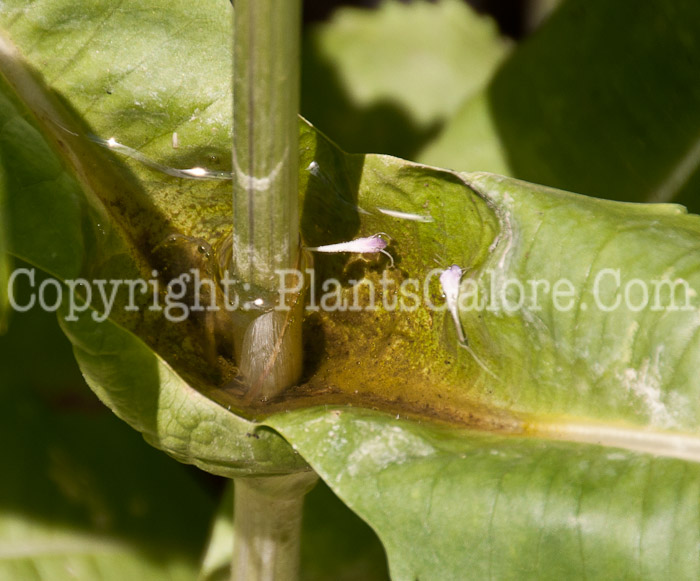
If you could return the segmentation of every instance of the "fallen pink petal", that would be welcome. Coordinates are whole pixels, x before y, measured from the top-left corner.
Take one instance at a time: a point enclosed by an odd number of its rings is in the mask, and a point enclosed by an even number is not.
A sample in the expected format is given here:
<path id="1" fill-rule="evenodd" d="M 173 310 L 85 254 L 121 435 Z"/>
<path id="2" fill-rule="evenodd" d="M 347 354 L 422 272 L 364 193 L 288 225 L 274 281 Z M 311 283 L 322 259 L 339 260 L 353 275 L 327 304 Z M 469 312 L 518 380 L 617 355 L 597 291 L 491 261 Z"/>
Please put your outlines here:
<path id="1" fill-rule="evenodd" d="M 463 271 L 458 265 L 453 265 L 444 271 L 439 278 L 441 286 L 447 302 L 448 309 L 451 311 L 456 307 L 459 290 L 459 285 Z"/>

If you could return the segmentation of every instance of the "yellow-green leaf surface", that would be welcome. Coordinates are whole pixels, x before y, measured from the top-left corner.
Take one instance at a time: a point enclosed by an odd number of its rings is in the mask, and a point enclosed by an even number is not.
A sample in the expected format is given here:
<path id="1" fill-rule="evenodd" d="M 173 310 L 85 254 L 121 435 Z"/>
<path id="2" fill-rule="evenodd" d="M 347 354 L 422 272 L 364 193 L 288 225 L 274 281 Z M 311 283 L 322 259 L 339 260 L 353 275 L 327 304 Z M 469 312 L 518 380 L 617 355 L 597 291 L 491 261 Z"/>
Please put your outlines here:
<path id="1" fill-rule="evenodd" d="M 119 312 L 102 324 L 88 314 L 62 323 L 90 385 L 120 416 L 173 456 L 219 474 L 230 475 L 307 469 L 302 456 L 340 497 L 377 531 L 387 550 L 394 579 L 573 578 L 692 578 L 698 575 L 698 458 L 697 308 L 699 219 L 677 206 L 624 204 L 593 199 L 484 173 L 460 174 L 384 156 L 345 155 L 306 124 L 300 125 L 300 190 L 304 244 L 316 247 L 383 232 L 391 237 L 387 256 L 308 254 L 314 268 L 304 329 L 307 357 L 303 381 L 273 402 L 246 401 L 230 386 L 235 373 L 226 316 L 197 316 L 178 326 L 155 312 Z M 97 2 L 78 12 L 69 2 L 42 1 L 4 3 L 0 19 L 7 38 L 0 65 L 7 82 L 3 122 L 17 137 L 0 152 L 5 171 L 12 169 L 8 192 L 12 252 L 62 279 L 147 275 L 156 268 L 164 279 L 195 268 L 214 274 L 229 232 L 229 183 L 185 180 L 96 146 L 91 136 L 114 137 L 165 167 L 227 169 L 230 136 L 228 2 Z M 463 269 L 457 322 L 445 310 L 438 275 L 453 264 Z M 660 301 L 641 307 L 644 285 L 659 281 Z M 479 298 L 501 298 L 487 308 L 474 308 L 468 294 L 476 288 Z M 619 299 L 634 306 L 607 309 Z"/>
<path id="2" fill-rule="evenodd" d="M 100 129 L 81 127 L 79 135 L 67 126 L 86 122 L 69 110 L 75 107 L 89 108 L 86 82 L 73 79 L 71 86 L 79 103 L 62 104 L 61 89 L 47 89 L 43 77 L 20 60 L 9 40 L 4 41 L 4 73 L 26 103 L 22 104 L 5 88 L 0 114 L 4 130 L 0 158 L 7 174 L 8 214 L 11 252 L 61 280 L 150 279 L 154 269 L 167 281 L 192 268 L 202 268 L 203 275 L 214 270 L 200 235 L 218 228 L 227 218 L 214 210 L 225 205 L 208 182 L 196 195 L 190 182 L 172 179 L 169 184 L 159 183 L 163 175 L 150 171 L 142 173 L 142 182 L 117 160 L 108 160 L 88 138 Z M 206 315 L 180 324 L 168 322 L 161 314 L 149 311 L 142 295 L 138 313 L 127 311 L 124 295 L 111 311 L 113 318 L 99 324 L 89 311 L 81 318 L 63 312 L 63 326 L 73 343 L 87 381 L 117 414 L 142 432 L 149 441 L 180 459 L 220 474 L 293 470 L 306 466 L 281 438 L 269 432 L 253 437 L 254 424 L 233 414 L 192 388 L 191 383 L 205 383 L 228 372 L 228 362 L 217 367 L 216 322 Z M 63 70 L 60 79 L 67 83 L 74 63 L 56 46 L 100 59 L 104 49 L 78 50 L 85 39 L 55 4 L 5 6 L 2 14 L 19 30 L 37 40 L 33 47 L 49 71 Z M 105 10 L 117 20 L 107 20 L 101 30 L 109 37 L 111 26 L 132 30 L 128 19 L 137 18 L 143 28 L 147 26 L 140 8 L 113 10 L 106 4 L 81 13 L 84 22 L 103 20 Z M 132 110 L 123 109 L 123 101 L 116 101 L 114 114 L 135 121 L 121 125 L 131 137 L 148 127 L 148 120 L 133 113 L 142 107 L 131 100 Z M 139 67 L 133 67 L 135 43 L 115 44 L 116 51 L 127 51 L 122 60 L 110 55 L 132 72 L 118 75 L 122 88 L 138 75 Z M 210 137 L 212 118 L 192 120 L 199 103 L 189 102 L 188 128 L 179 129 L 184 142 L 189 127 Z M 119 90 L 105 90 L 103 77 L 95 76 L 91 88 L 102 97 L 120 96 Z M 144 79 L 139 99 L 166 99 L 147 87 Z M 183 119 L 175 118 L 173 101 L 168 109 L 175 130 Z M 199 39 L 206 34 L 195 27 L 189 32 Z M 94 117 L 105 123 L 105 110 L 98 110 Z M 216 117 L 216 105 L 201 108 Z M 103 74 L 110 73 L 98 63 L 90 64 Z M 160 35 L 159 18 L 149 22 Z M 26 105 L 38 116 L 38 123 L 27 114 Z M 78 66 L 73 72 L 81 78 L 86 70 Z M 151 71 L 146 75 L 155 82 L 158 76 Z M 169 82 L 178 87 L 181 81 L 170 77 Z M 98 35 L 93 41 L 100 46 L 104 39 Z M 77 30 L 78 39 L 64 32 Z M 149 63 L 167 77 L 162 67 Z M 197 143 L 200 154 L 207 147 Z M 42 27 L 52 18 L 48 31 Z M 63 162 L 54 151 L 63 153 Z"/>
<path id="3" fill-rule="evenodd" d="M 97 147 L 89 139 L 89 135 L 111 136 L 170 168 L 206 165 L 210 159 L 227 160 L 229 130 L 221 101 L 230 97 L 226 84 L 230 70 L 219 65 L 201 79 L 198 96 L 210 91 L 217 98 L 205 108 L 180 89 L 183 50 L 168 50 L 162 37 L 155 39 L 151 58 L 134 63 L 133 44 L 110 42 L 111 61 L 131 72 L 112 78 L 114 71 L 103 62 L 109 56 L 102 40 L 118 31 L 146 27 L 149 35 L 167 35 L 168 42 L 193 43 L 202 55 L 210 55 L 220 39 L 223 47 L 229 13 L 225 5 L 218 14 L 203 4 L 200 8 L 207 33 L 193 24 L 183 36 L 155 27 L 154 21 L 142 22 L 141 8 L 112 10 L 106 5 L 80 15 L 87 27 L 92 18 L 99 35 L 73 37 L 64 12 L 35 4 L 5 5 L 6 20 L 11 41 L 27 38 L 24 58 L 8 42 L 3 66 L 9 82 L 39 117 L 40 130 L 31 127 L 7 106 L 5 114 L 38 140 L 42 130 L 62 154 L 84 190 L 84 197 L 56 160 L 40 169 L 60 182 L 68 202 L 62 202 L 55 188 L 34 187 L 66 217 L 50 221 L 52 236 L 30 227 L 18 229 L 14 253 L 62 278 L 151 277 L 152 269 L 159 271 L 163 283 L 194 267 L 214 277 L 218 255 L 217 249 L 227 233 L 229 185 L 225 182 L 193 181 L 165 175 L 132 158 L 118 158 Z M 439 169 L 416 166 L 385 156 L 346 156 L 305 125 L 301 127 L 302 232 L 307 245 L 317 246 L 384 231 L 395 239 L 390 248 L 401 268 L 389 271 L 387 283 L 396 290 L 410 276 L 421 278 L 432 269 L 453 263 L 479 265 L 495 235 L 496 217 L 461 179 Z M 266 412 L 362 395 L 372 405 L 391 407 L 397 401 L 411 413 L 468 416 L 471 412 L 451 404 L 464 401 L 464 394 L 451 386 L 476 364 L 459 351 L 445 352 L 443 317 L 422 306 L 413 316 L 355 309 L 330 314 L 322 311 L 307 317 L 308 381 Z M 109 377 L 115 380 L 133 371 L 130 366 L 100 356 L 100 345 L 112 345 L 111 333 L 128 333 L 142 341 L 189 385 L 253 419 L 262 413 L 258 402 L 246 407 L 228 389 L 233 372 L 227 313 L 191 317 L 182 323 L 170 323 L 148 309 L 147 297 L 137 314 L 124 311 L 124 303 L 113 309 L 113 320 L 122 331 L 107 323 L 96 324 L 89 315 L 64 325 L 75 343 L 88 377 Z M 343 304 L 358 294 L 348 282 L 366 275 L 377 286 L 386 270 L 386 261 L 347 260 L 347 256 L 316 257 L 316 289 L 319 296 L 326 278 L 340 280 Z M 13 195 L 13 221 L 41 220 L 34 210 L 43 204 L 24 195 Z M 139 400 L 122 389 L 102 395 L 114 407 Z M 374 367 L 372 376 L 357 376 L 357 367 L 368 353 L 384 365 Z M 441 295 L 435 272 L 424 289 L 414 289 L 438 303 Z M 37 153 L 20 147 L 6 155 L 25 156 L 15 166 L 26 168 Z M 445 402 L 433 401 L 425 387 L 445 388 Z M 472 225 L 472 235 L 466 241 L 456 235 L 467 223 Z M 190 116 L 175 117 L 181 101 L 190 106 Z M 154 140 L 144 129 L 147 120 L 161 137 Z M 23 58 L 41 69 L 30 78 Z M 419 222 L 396 217 L 396 211 L 419 217 Z M 172 132 L 179 132 L 179 150 L 172 150 Z M 171 399 L 148 396 L 148 401 L 166 404 Z M 40 181 L 15 171 L 16 180 Z M 132 410 L 117 411 L 123 418 L 133 418 Z M 196 23 L 197 15 L 188 5 L 187 16 Z M 155 422 L 158 429 L 182 423 Z M 92 348 L 77 339 L 84 332 Z M 290 455 L 290 466 L 298 466 L 298 457 Z M 233 416 L 218 408 L 227 423 Z M 360 332 L 367 342 L 358 341 L 353 334 Z M 122 346 L 127 334 L 113 341 Z M 86 71 L 96 71 L 89 83 Z M 205 153 L 199 139 L 210 145 Z M 97 358 L 88 366 L 88 354 Z M 155 411 L 138 409 L 138 415 Z M 49 155 L 48 146 L 38 156 Z M 93 365 L 108 366 L 100 372 Z M 247 434 L 252 423 L 241 428 Z"/>
<path id="4" fill-rule="evenodd" d="M 458 388 L 484 405 L 509 414 L 486 414 L 504 424 L 484 430 L 442 429 L 376 413 L 345 408 L 312 408 L 299 413 L 274 416 L 267 421 L 287 437 L 344 501 L 374 526 L 387 549 L 393 579 L 614 578 L 629 576 L 654 579 L 696 577 L 700 563 L 695 548 L 698 537 L 699 388 L 694 360 L 697 356 L 697 302 L 700 219 L 677 206 L 637 205 L 601 201 L 487 174 L 464 174 L 463 179 L 488 200 L 499 216 L 501 231 L 487 259 L 462 279 L 462 297 L 479 288 L 475 301 L 497 299 L 481 308 L 467 300 L 459 315 L 473 352 L 485 366 L 471 371 Z M 542 290 L 568 280 L 558 298 Z M 511 280 L 525 284 L 521 294 Z M 644 286 L 650 302 L 644 307 Z"/>

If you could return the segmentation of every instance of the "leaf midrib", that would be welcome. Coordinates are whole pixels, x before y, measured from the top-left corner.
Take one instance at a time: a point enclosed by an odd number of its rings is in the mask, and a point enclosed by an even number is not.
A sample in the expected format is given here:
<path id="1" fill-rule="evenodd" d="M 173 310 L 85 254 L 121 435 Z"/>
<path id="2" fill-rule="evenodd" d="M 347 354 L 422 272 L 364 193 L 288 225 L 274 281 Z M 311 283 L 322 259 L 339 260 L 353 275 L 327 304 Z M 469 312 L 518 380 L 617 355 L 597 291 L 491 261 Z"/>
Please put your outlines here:
<path id="1" fill-rule="evenodd" d="M 524 424 L 524 433 L 533 437 L 552 440 L 559 440 L 591 444 L 652 454 L 658 456 L 700 462 L 700 435 L 697 435 L 638 427 L 580 421 L 575 420 L 567 422 L 545 421 L 535 421 Z"/>

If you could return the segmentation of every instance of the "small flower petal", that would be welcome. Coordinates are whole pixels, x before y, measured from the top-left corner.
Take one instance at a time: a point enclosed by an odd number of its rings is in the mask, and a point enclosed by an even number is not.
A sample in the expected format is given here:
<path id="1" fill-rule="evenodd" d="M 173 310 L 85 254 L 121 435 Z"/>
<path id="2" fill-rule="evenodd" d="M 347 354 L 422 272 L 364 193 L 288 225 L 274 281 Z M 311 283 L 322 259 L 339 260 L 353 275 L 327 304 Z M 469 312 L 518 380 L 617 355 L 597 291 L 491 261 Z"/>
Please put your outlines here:
<path id="1" fill-rule="evenodd" d="M 376 234 L 366 238 L 360 238 L 354 242 L 362 242 L 362 245 L 366 246 L 367 250 L 361 251 L 370 253 L 377 252 L 386 248 L 388 243 L 382 238 L 380 234 Z"/>
<path id="2" fill-rule="evenodd" d="M 376 234 L 368 237 L 360 238 L 345 242 L 315 247 L 310 247 L 306 248 L 313 251 L 330 253 L 339 252 L 366 253 L 375 253 L 384 250 L 388 243 L 382 238 L 380 234 Z"/>
<path id="3" fill-rule="evenodd" d="M 458 265 L 452 265 L 451 267 L 442 272 L 439 278 L 442 289 L 445 296 L 448 308 L 451 312 L 456 308 L 460 282 L 463 271 Z"/>

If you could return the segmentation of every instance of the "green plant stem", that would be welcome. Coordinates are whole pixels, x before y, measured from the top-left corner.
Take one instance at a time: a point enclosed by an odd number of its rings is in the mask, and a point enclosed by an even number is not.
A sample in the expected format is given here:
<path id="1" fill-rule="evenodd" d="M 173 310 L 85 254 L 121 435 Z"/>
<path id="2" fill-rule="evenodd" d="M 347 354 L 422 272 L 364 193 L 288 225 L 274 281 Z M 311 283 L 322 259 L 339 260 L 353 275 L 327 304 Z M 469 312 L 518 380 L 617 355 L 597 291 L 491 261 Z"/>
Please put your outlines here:
<path id="1" fill-rule="evenodd" d="M 286 475 L 252 478 L 237 478 L 234 483 L 234 548 L 232 566 L 232 580 L 237 581 L 294 581 L 298 577 L 301 525 L 304 496 L 316 484 L 317 476 L 312 471 Z"/>
<path id="2" fill-rule="evenodd" d="M 275 395 L 295 382 L 301 374 L 301 320 L 298 297 L 288 304 L 298 306 L 290 313 L 271 310 L 279 301 L 280 270 L 299 269 L 298 153 L 299 55 L 301 8 L 300 0 L 236 0 L 234 22 L 233 229 L 232 269 L 238 281 L 243 301 L 256 306 L 236 318 L 234 333 L 236 356 L 242 374 L 248 379 L 250 398 L 266 399 Z"/>

